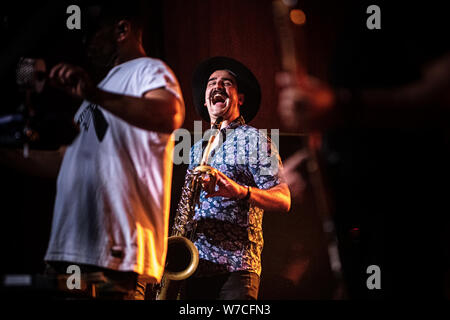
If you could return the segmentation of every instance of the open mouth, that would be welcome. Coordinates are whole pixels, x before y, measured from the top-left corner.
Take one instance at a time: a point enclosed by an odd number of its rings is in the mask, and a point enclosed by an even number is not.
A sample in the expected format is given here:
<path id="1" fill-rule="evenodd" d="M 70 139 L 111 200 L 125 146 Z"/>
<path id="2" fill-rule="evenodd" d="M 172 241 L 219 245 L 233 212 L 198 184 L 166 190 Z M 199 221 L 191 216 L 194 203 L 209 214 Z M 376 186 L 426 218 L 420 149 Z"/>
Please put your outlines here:
<path id="1" fill-rule="evenodd" d="M 222 91 L 216 90 L 212 92 L 211 91 L 210 100 L 212 104 L 221 103 L 225 103 L 226 99 L 227 101 L 228 96 L 225 91 Z"/>

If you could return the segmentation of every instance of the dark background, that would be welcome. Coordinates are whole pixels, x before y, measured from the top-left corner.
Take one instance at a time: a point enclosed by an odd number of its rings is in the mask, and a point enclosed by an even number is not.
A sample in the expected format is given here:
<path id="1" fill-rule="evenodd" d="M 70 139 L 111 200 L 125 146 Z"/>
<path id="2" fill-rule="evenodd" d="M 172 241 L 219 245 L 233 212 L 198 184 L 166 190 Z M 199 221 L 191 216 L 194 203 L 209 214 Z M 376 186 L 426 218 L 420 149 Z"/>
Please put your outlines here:
<path id="1" fill-rule="evenodd" d="M 437 269 L 445 269 L 447 263 L 439 254 L 434 261 L 429 249 L 445 244 L 440 238 L 421 242 L 417 240 L 417 233 L 428 236 L 430 229 L 441 225 L 430 213 L 438 213 L 445 191 L 436 185 L 441 179 L 428 179 L 442 174 L 441 167 L 445 167 L 444 136 L 430 124 L 426 130 L 414 128 L 407 132 L 379 126 L 326 132 L 327 144 L 324 154 L 331 194 L 335 199 L 335 215 L 349 296 L 355 299 L 389 298 L 397 293 L 407 296 L 418 292 L 402 285 L 419 277 L 427 280 Z M 395 7 L 382 1 L 300 1 L 299 7 L 306 13 L 306 25 L 294 27 L 299 60 L 309 73 L 334 85 L 356 87 L 391 87 L 419 79 L 422 65 L 447 50 L 443 11 L 431 6 L 414 7 L 399 2 Z M 261 110 L 251 124 L 258 128 L 280 128 L 280 155 L 284 160 L 301 146 L 298 134 L 288 134 L 276 112 L 278 92 L 274 82 L 276 72 L 281 70 L 278 43 L 272 17 L 271 1 L 253 0 L 183 0 L 141 2 L 146 19 L 144 42 L 148 55 L 163 59 L 173 70 L 179 79 L 186 105 L 186 117 L 183 127 L 192 131 L 194 120 L 201 120 L 193 109 L 190 80 L 195 66 L 204 59 L 217 55 L 234 57 L 248 66 L 259 80 L 262 90 Z M 306 190 L 304 201 L 294 200 L 289 214 L 267 212 L 264 217 L 264 232 L 263 269 L 260 299 L 330 299 L 334 290 L 321 223 L 314 209 L 310 189 Z M 44 57 L 48 69 L 60 60 L 88 67 L 81 44 L 82 31 L 66 29 L 66 8 L 70 3 L 41 2 L 25 6 L 18 1 L 12 4 L 1 4 L 1 35 L 2 43 L 0 64 L 3 98 L 0 107 L 0 115 L 14 112 L 24 97 L 14 85 L 14 68 L 19 56 Z M 22 174 L 4 166 L 0 170 L 2 227 L 0 273 L 38 273 L 43 271 L 43 258 L 49 237 L 56 181 Z M 72 140 L 71 118 L 80 103 L 47 86 L 41 95 L 34 97 L 39 116 L 36 124 L 41 132 L 41 139 L 34 148 L 53 149 Z M 366 287 L 366 268 L 373 263 L 382 268 L 382 290 L 369 291 Z M 366 29 L 366 7 L 371 4 L 379 4 L 382 12 L 382 30 Z M 174 166 L 171 212 L 176 208 L 187 165 Z M 443 281 L 440 277 L 430 289 L 431 295 L 443 296 Z M 420 269 L 419 276 L 409 274 L 418 261 L 428 266 Z M 88 2 L 79 2 L 83 16 Z M 297 282 L 289 282 L 288 277 L 297 275 Z M 418 147 L 424 147 L 428 152 L 418 152 Z M 430 168 L 430 158 L 437 159 Z"/>

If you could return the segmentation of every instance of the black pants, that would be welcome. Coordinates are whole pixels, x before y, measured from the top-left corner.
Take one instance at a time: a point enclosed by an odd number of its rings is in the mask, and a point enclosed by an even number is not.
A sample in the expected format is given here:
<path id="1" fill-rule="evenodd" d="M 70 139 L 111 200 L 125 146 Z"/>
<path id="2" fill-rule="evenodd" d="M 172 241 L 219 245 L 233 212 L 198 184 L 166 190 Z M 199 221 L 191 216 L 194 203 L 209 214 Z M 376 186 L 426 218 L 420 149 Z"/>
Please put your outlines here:
<path id="1" fill-rule="evenodd" d="M 106 278 L 106 282 L 98 285 L 96 299 L 119 300 L 144 300 L 145 296 L 146 284 L 139 282 L 137 273 L 131 272 L 125 272 L 102 268 L 95 266 L 64 262 L 53 262 L 47 262 L 45 272 L 48 276 L 67 275 L 66 269 L 70 265 L 75 265 L 79 266 L 82 274 L 85 273 L 102 272 Z"/>
<path id="2" fill-rule="evenodd" d="M 186 300 L 257 300 L 259 288 L 260 280 L 259 276 L 253 272 L 239 271 L 241 272 L 236 272 L 204 277 L 191 277 L 186 280 L 184 291 Z"/>

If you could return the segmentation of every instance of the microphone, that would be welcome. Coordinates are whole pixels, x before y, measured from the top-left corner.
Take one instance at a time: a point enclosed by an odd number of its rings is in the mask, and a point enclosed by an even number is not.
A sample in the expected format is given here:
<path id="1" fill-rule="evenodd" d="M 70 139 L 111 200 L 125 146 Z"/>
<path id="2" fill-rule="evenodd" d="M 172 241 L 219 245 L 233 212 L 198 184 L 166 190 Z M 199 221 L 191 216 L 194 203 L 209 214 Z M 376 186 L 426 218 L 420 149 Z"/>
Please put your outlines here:
<path id="1" fill-rule="evenodd" d="M 37 59 L 31 58 L 21 57 L 17 65 L 16 70 L 16 83 L 20 89 L 25 90 L 30 90 L 39 93 L 43 90 L 47 76 L 46 65 L 44 59 Z"/>

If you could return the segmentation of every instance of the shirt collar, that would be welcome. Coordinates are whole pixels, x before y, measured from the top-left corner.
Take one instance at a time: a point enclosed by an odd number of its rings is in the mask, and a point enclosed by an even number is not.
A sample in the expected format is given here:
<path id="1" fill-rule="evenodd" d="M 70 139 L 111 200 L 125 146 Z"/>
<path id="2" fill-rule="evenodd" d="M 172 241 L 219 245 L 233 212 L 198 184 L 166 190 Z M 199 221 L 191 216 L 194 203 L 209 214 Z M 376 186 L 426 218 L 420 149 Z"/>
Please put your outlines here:
<path id="1" fill-rule="evenodd" d="M 228 126 L 220 130 L 223 132 L 224 132 L 228 129 L 233 129 L 245 124 L 245 122 L 244 118 L 240 115 L 239 116 L 228 124 Z"/>
<path id="2" fill-rule="evenodd" d="M 227 137 L 227 135 L 226 134 L 228 129 L 234 129 L 240 126 L 245 124 L 245 122 L 244 118 L 240 115 L 238 117 L 229 123 L 226 127 L 221 129 L 220 131 L 223 137 L 223 139 L 222 143 L 226 141 Z M 202 154 L 208 142 L 209 137 L 208 139 L 204 139 L 202 142 Z M 221 146 L 220 145 L 215 149 L 211 151 L 210 158 L 212 158 L 213 157 L 217 148 Z"/>

